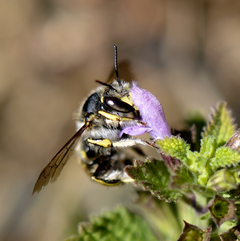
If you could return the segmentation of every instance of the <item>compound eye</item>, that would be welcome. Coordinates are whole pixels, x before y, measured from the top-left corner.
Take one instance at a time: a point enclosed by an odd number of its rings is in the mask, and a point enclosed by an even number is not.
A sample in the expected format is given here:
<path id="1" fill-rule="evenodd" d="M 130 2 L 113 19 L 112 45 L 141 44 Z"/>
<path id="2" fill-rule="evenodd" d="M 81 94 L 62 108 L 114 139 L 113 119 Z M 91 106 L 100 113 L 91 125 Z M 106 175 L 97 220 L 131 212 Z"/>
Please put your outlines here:
<path id="1" fill-rule="evenodd" d="M 104 100 L 104 102 L 107 106 L 116 111 L 125 113 L 134 112 L 134 108 L 130 105 L 122 101 L 118 98 L 114 97 L 105 97 Z"/>

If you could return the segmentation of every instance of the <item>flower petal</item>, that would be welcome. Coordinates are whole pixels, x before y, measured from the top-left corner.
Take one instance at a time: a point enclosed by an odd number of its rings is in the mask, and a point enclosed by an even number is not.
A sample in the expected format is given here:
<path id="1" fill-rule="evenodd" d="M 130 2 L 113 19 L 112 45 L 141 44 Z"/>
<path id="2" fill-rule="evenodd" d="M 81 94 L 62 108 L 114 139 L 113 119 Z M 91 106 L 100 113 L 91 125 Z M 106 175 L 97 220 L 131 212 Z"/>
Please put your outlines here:
<path id="1" fill-rule="evenodd" d="M 171 135 L 170 129 L 166 120 L 163 109 L 160 103 L 156 97 L 151 93 L 146 90 L 142 89 L 134 82 L 132 83 L 131 96 L 132 100 L 134 104 L 139 110 L 142 121 L 147 124 L 145 131 L 149 133 L 154 139 L 164 139 L 165 136 L 170 137 Z M 133 127 L 136 128 L 136 132 L 137 134 L 137 130 L 138 127 Z M 134 133 L 133 129 L 130 133 Z"/>

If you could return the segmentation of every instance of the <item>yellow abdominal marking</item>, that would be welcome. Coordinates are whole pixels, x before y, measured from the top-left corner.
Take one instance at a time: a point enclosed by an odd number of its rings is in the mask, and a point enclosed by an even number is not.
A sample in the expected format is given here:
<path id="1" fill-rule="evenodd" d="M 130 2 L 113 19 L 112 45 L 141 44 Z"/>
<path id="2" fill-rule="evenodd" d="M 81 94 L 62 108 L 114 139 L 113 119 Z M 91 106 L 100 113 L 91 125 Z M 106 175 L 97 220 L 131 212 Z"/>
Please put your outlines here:
<path id="1" fill-rule="evenodd" d="M 88 142 L 94 144 L 104 147 L 111 147 L 112 146 L 112 142 L 108 139 L 96 140 L 91 139 L 87 139 Z"/>
<path id="2" fill-rule="evenodd" d="M 92 176 L 92 179 L 97 182 L 104 185 L 109 186 L 115 186 L 120 184 L 122 182 L 120 180 L 116 182 L 111 183 L 111 182 L 104 181 L 99 179 L 96 179 L 96 178 Z"/>
<path id="3" fill-rule="evenodd" d="M 81 154 L 82 158 L 87 159 L 87 156 L 85 151 L 81 150 Z"/>

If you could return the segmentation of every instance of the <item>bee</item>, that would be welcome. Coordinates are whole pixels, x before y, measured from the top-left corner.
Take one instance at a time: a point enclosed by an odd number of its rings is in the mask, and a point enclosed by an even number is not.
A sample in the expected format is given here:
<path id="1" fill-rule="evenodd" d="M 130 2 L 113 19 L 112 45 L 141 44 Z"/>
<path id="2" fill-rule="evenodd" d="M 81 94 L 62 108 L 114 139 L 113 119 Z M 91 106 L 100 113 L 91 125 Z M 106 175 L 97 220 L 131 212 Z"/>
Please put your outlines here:
<path id="1" fill-rule="evenodd" d="M 127 165 L 133 165 L 133 158 L 128 153 L 121 151 L 127 147 L 131 147 L 139 154 L 144 156 L 144 154 L 138 146 L 139 143 L 145 145 L 144 140 L 133 138 L 126 134 L 122 133 L 122 129 L 133 126 L 145 127 L 145 123 L 141 119 L 138 108 L 133 103 L 131 97 L 131 92 L 132 84 L 119 79 L 117 60 L 117 46 L 114 44 L 115 54 L 115 58 L 114 65 L 117 78 L 108 83 L 97 81 L 100 85 L 90 95 L 80 107 L 76 115 L 76 121 L 77 131 L 73 136 L 58 152 L 41 172 L 33 189 L 33 193 L 38 192 L 50 182 L 54 182 L 60 174 L 63 168 L 69 159 L 74 150 L 76 150 L 77 155 L 87 172 L 96 182 L 109 186 L 128 182 L 132 179 L 126 174 L 124 170 Z"/>

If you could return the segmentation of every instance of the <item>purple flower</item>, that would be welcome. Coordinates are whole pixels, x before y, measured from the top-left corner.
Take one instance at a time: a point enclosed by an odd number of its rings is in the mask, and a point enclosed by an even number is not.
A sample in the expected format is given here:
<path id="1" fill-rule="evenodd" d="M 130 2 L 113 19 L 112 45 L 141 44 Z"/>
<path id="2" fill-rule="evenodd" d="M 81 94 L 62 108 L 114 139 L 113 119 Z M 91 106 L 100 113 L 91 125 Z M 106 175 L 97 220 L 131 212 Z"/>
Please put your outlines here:
<path id="1" fill-rule="evenodd" d="M 138 135 L 140 135 L 146 132 L 150 134 L 154 139 L 164 139 L 165 136 L 170 137 L 171 135 L 170 129 L 166 120 L 163 109 L 160 103 L 156 97 L 151 93 L 145 90 L 140 88 L 134 81 L 132 84 L 131 97 L 134 104 L 139 110 L 140 114 L 141 117 L 143 122 L 146 123 L 146 126 L 133 126 L 124 128 L 121 134 L 125 133 L 133 136 Z"/>

